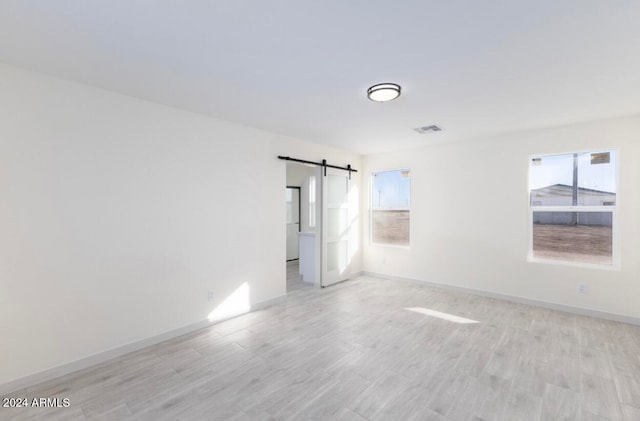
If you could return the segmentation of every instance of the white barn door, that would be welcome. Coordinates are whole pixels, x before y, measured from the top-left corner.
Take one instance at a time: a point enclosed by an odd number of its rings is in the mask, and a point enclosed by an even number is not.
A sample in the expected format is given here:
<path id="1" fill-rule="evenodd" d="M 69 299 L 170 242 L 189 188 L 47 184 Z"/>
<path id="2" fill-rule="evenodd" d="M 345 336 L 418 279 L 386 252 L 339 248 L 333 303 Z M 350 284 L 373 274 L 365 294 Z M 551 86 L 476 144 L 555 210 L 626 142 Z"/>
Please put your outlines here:
<path id="1" fill-rule="evenodd" d="M 349 172 L 335 169 L 326 168 L 326 176 L 321 176 L 322 182 L 322 231 L 321 286 L 324 287 L 348 279 L 350 275 L 350 265 L 349 246 L 350 230 L 349 197 L 350 187 Z"/>

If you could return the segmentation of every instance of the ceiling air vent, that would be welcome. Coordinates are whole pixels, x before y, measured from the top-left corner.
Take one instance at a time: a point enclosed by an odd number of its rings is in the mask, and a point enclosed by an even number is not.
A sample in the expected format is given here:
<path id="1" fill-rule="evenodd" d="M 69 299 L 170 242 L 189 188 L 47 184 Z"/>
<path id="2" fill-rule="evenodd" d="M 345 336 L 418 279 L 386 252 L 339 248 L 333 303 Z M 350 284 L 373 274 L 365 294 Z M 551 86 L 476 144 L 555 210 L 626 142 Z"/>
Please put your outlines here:
<path id="1" fill-rule="evenodd" d="M 430 126 L 425 126 L 416 128 L 414 129 L 417 133 L 422 134 L 429 133 L 433 133 L 437 132 L 442 131 L 442 128 L 436 125 L 428 125 Z"/>

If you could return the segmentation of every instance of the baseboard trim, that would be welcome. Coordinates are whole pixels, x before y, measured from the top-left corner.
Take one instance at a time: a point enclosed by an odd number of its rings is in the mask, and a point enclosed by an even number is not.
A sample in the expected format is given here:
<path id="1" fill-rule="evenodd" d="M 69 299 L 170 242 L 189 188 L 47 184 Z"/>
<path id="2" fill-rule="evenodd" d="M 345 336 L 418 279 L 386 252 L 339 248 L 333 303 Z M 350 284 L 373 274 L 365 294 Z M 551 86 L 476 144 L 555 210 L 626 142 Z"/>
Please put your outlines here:
<path id="1" fill-rule="evenodd" d="M 272 306 L 283 302 L 286 300 L 287 294 L 283 294 L 283 295 L 278 296 L 252 305 L 250 313 L 251 312 L 258 311 Z"/>
<path id="2" fill-rule="evenodd" d="M 559 303 L 538 300 L 517 296 L 452 285 L 409 278 L 400 277 L 373 272 L 363 271 L 362 275 L 389 280 L 407 282 L 429 286 L 442 289 L 460 292 L 518 303 L 551 309 L 579 315 L 593 317 L 613 321 L 636 325 L 640 325 L 640 318 L 636 317 L 572 306 Z"/>
<path id="3" fill-rule="evenodd" d="M 43 382 L 51 380 L 107 361 L 142 349 L 216 324 L 240 315 L 212 322 L 206 319 L 166 332 L 123 345 L 70 362 L 39 372 L 4 383 L 0 385 L 0 397 L 16 392 Z M 250 312 L 258 311 L 279 303 L 286 299 L 286 294 L 257 303 L 252 306 Z"/>

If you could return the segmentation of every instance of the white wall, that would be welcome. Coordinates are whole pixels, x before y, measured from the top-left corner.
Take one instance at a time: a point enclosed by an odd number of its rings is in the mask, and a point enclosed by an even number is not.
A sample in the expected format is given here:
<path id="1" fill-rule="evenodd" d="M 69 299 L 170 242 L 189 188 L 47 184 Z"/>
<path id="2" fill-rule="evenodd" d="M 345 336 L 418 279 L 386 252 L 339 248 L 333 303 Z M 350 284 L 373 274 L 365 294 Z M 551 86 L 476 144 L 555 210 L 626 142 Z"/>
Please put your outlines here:
<path id="1" fill-rule="evenodd" d="M 308 181 L 308 177 L 312 176 L 316 174 L 316 167 L 312 167 L 298 163 L 292 162 L 287 162 L 286 166 L 287 170 L 287 185 L 292 186 L 297 186 L 301 187 Z"/>
<path id="2" fill-rule="evenodd" d="M 44 370 L 206 319 L 210 312 L 245 281 L 249 284 L 251 303 L 259 303 L 285 294 L 285 256 L 284 207 L 285 163 L 275 158 L 280 154 L 313 160 L 324 159 L 361 166 L 360 156 L 276 135 L 3 65 L 0 65 L 0 318 L 0 387 Z M 215 290 L 215 300 L 208 302 L 207 291 Z M 353 263 L 360 270 L 360 252 Z"/>
<path id="3" fill-rule="evenodd" d="M 638 318 L 640 314 L 640 219 L 637 214 L 640 207 L 640 166 L 635 163 L 640 153 L 640 117 L 607 121 L 505 135 L 495 138 L 426 147 L 421 149 L 365 157 L 364 190 L 369 191 L 369 172 L 387 169 L 410 168 L 412 177 L 411 220 L 411 248 L 407 249 L 370 245 L 368 225 L 368 198 L 363 212 L 364 271 L 457 286 Z M 528 159 L 530 155 L 558 153 L 619 147 L 620 184 L 619 189 L 619 215 L 622 267 L 620 271 L 591 269 L 527 262 L 528 242 Z M 585 295 L 578 292 L 578 283 L 587 284 L 589 292 Z"/>

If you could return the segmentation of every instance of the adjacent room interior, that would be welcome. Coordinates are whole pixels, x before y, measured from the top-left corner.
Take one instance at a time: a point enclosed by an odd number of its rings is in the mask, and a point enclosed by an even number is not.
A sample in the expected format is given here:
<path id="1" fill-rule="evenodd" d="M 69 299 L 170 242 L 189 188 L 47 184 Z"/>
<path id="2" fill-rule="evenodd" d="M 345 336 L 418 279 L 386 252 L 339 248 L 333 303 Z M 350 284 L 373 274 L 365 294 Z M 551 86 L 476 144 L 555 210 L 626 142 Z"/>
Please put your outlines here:
<path id="1" fill-rule="evenodd" d="M 639 420 L 640 416 L 640 167 L 634 160 L 640 153 L 640 3 L 582 1 L 490 2 L 235 2 L 71 2 L 4 2 L 0 11 L 0 419 L 227 420 Z"/>

